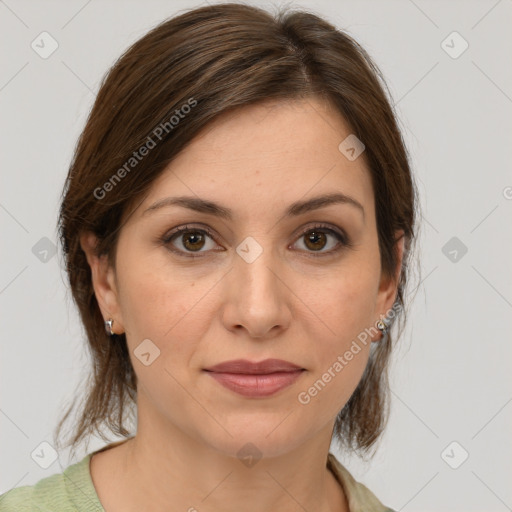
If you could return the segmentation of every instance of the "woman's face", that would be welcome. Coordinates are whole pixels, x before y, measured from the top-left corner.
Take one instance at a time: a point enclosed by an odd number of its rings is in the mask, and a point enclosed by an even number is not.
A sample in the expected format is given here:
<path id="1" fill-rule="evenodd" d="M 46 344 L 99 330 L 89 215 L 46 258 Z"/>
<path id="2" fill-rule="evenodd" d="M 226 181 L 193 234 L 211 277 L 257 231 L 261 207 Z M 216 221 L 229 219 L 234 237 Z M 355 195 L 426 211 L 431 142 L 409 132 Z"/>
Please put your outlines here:
<path id="1" fill-rule="evenodd" d="M 138 379 L 139 430 L 159 436 L 168 429 L 178 429 L 197 441 L 233 456 L 249 441 L 267 456 L 282 454 L 320 433 L 330 440 L 335 418 L 357 386 L 368 359 L 371 342 L 381 338 L 374 325 L 394 304 L 396 284 L 381 275 L 372 184 L 363 157 L 338 146 L 351 132 L 339 115 L 317 100 L 298 101 L 251 106 L 217 120 L 185 149 L 154 183 L 149 195 L 121 228 L 116 256 L 116 269 L 95 274 L 95 290 L 105 318 L 114 318 L 114 333 L 126 332 L 131 359 Z M 273 392 L 261 378 L 251 377 L 253 397 L 221 385 L 221 379 L 205 369 L 237 358 L 257 362 L 270 358 L 283 359 L 303 369 L 289 385 Z M 360 204 L 346 202 L 313 203 L 314 198 L 340 193 Z M 219 206 L 194 208 L 162 202 L 186 195 L 189 206 L 206 201 Z M 174 236 L 176 228 L 187 230 Z"/>

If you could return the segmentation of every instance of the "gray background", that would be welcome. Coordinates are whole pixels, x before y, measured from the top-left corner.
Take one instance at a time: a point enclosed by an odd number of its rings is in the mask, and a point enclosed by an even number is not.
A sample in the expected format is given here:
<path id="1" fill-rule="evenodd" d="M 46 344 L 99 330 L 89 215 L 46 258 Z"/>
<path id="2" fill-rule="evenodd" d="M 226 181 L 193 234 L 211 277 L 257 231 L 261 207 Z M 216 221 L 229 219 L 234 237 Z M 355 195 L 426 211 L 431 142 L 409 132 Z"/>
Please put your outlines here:
<path id="1" fill-rule="evenodd" d="M 423 214 L 420 242 L 422 281 L 392 365 L 392 404 L 390 421 L 373 461 L 366 463 L 356 458 L 339 455 L 344 464 L 386 504 L 400 511 L 512 511 L 512 429 L 511 329 L 512 309 L 512 174 L 510 170 L 512 147 L 512 1 L 325 1 L 292 3 L 318 12 L 361 42 L 381 68 L 393 94 L 418 183 Z M 104 73 L 127 47 L 157 23 L 181 10 L 205 4 L 191 1 L 30 1 L 0 0 L 1 66 L 0 92 L 2 149 L 0 215 L 2 243 L 0 285 L 1 328 L 0 493 L 61 471 L 71 462 L 65 452 L 45 470 L 29 456 L 45 441 L 50 443 L 58 416 L 89 369 L 82 329 L 67 290 L 61 254 L 44 253 L 56 243 L 56 221 L 61 190 L 73 150 Z M 44 60 L 30 46 L 46 30 L 60 45 L 53 54 Z M 469 48 L 455 59 L 447 53 L 441 43 L 455 30 L 469 43 Z M 461 50 L 461 40 L 447 38 L 452 53 Z M 105 445 L 101 440 L 92 440 L 88 452 Z M 265 7 L 269 2 L 246 2 Z M 470 455 L 462 464 L 464 450 Z"/>

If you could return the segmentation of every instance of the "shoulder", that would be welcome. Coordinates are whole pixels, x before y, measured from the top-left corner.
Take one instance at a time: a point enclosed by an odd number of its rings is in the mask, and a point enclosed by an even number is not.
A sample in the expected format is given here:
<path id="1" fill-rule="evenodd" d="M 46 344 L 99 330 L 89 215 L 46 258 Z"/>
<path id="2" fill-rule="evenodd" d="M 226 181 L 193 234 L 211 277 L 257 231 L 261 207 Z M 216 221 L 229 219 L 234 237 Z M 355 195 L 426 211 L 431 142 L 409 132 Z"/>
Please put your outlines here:
<path id="1" fill-rule="evenodd" d="M 66 498 L 66 491 L 63 479 L 63 472 L 44 478 L 33 485 L 27 485 L 15 488 L 8 491 L 0 496 L 0 512 L 27 512 L 40 509 L 44 511 L 58 508 L 58 510 L 68 510 L 68 508 L 61 508 L 64 504 L 63 502 Z"/>
<path id="2" fill-rule="evenodd" d="M 363 484 L 355 480 L 351 474 L 336 458 L 330 451 L 328 457 L 328 466 L 333 472 L 345 491 L 350 510 L 350 512 L 395 512 L 390 508 L 382 504 L 376 496 Z"/>
<path id="3" fill-rule="evenodd" d="M 70 466 L 63 472 L 42 479 L 35 484 L 18 487 L 10 490 L 0 496 L 0 512 L 51 512 L 55 511 L 64 512 L 104 512 L 99 503 L 90 479 L 89 466 L 90 453 L 79 462 Z"/>

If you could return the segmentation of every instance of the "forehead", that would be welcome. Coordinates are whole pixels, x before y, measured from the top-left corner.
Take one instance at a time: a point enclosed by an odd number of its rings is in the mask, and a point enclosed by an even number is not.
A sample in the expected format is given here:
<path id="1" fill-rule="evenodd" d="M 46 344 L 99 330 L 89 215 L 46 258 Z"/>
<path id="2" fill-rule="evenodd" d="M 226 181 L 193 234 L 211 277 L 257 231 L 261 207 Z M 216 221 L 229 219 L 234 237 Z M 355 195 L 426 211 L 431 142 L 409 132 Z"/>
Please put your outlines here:
<path id="1" fill-rule="evenodd" d="M 276 211 L 300 199 L 338 191 L 352 197 L 364 205 L 367 216 L 373 212 L 373 193 L 370 175 L 363 155 L 351 161 L 339 149 L 339 144 L 351 134 L 350 126 L 330 104 L 316 98 L 302 100 L 275 101 L 247 106 L 220 116 L 211 123 L 180 153 L 154 182 L 147 197 L 139 209 L 139 215 L 155 201 L 169 196 L 194 195 L 226 205 L 242 218 L 254 215 L 256 209 Z"/>

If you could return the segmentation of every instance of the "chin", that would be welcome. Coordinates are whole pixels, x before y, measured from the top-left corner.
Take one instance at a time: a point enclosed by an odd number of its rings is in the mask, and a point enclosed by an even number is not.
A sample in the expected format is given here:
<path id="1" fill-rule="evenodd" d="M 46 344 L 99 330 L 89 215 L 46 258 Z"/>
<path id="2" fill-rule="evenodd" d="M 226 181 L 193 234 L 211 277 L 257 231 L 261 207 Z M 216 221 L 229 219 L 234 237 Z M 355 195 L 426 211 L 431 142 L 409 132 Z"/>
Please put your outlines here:
<path id="1" fill-rule="evenodd" d="M 256 458 L 267 457 L 277 457 L 287 453 L 304 443 L 309 436 L 303 425 L 299 427 L 295 422 L 287 420 L 283 421 L 287 413 L 278 415 L 269 414 L 267 421 L 261 417 L 265 414 L 260 411 L 258 420 L 249 424 L 245 421 L 233 421 L 226 425 L 226 429 L 232 436 L 228 435 L 224 429 L 216 429 L 218 435 L 213 438 L 209 436 L 205 440 L 217 451 L 226 455 L 240 459 L 250 456 Z"/>

